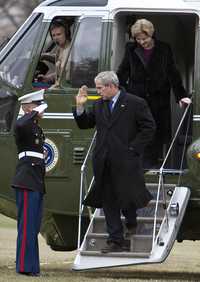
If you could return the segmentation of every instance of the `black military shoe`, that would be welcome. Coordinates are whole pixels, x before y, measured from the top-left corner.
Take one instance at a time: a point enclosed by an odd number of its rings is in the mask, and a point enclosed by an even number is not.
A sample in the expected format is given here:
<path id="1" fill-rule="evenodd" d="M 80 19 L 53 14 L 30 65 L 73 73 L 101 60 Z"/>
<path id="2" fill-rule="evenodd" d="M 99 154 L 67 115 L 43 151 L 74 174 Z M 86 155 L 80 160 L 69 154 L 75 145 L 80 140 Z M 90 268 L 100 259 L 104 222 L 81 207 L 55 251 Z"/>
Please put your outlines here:
<path id="1" fill-rule="evenodd" d="M 38 277 L 40 277 L 40 273 L 29 273 L 29 276 Z"/>
<path id="2" fill-rule="evenodd" d="M 119 252 L 123 252 L 124 250 L 124 249 L 121 244 L 111 241 L 110 241 L 106 243 L 106 246 L 101 249 L 101 252 L 104 253 Z"/>
<path id="3" fill-rule="evenodd" d="M 18 272 L 19 274 L 28 276 L 39 277 L 40 275 L 40 273 L 24 272 Z"/>
<path id="4" fill-rule="evenodd" d="M 131 244 L 130 239 L 125 239 L 123 242 L 122 247 L 124 252 L 125 251 L 126 252 L 130 252 L 130 248 Z"/>

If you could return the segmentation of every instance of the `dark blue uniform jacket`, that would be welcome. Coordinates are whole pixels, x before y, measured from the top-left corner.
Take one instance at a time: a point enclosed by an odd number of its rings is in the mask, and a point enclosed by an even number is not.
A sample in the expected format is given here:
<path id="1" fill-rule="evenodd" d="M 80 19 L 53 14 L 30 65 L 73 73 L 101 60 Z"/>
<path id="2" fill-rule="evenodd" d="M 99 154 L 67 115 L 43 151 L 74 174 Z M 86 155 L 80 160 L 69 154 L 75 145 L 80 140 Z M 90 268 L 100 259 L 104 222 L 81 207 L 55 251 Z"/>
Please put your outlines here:
<path id="1" fill-rule="evenodd" d="M 17 120 L 15 126 L 14 134 L 18 152 L 19 153 L 26 151 L 31 151 L 41 153 L 43 154 L 43 146 L 45 137 L 42 130 L 39 126 L 36 117 L 38 112 L 33 111 L 30 113 L 26 114 Z M 44 160 L 39 158 L 26 156 L 20 159 L 19 160 L 16 168 L 16 172 L 12 182 L 12 187 L 17 188 L 28 189 L 45 193 L 45 186 L 44 182 L 45 170 L 45 164 Z"/>

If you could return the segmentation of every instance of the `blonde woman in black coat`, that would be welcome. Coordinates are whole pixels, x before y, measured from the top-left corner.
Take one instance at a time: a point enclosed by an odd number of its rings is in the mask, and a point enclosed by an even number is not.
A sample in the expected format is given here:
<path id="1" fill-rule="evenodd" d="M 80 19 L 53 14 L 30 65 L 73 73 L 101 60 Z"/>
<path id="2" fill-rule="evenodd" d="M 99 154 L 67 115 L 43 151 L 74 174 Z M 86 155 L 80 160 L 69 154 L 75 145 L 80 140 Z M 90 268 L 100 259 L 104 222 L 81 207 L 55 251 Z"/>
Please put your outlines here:
<path id="1" fill-rule="evenodd" d="M 154 27 L 152 23 L 145 19 L 138 19 L 131 28 L 131 34 L 135 41 L 127 43 L 124 57 L 118 69 L 117 73 L 120 83 L 128 92 L 143 98 L 147 101 L 157 125 L 157 129 L 155 137 L 151 145 L 147 149 L 145 155 L 144 166 L 148 168 L 153 167 L 158 163 L 158 159 L 162 156 L 163 144 L 167 144 L 171 137 L 171 124 L 170 101 L 170 90 L 173 89 L 176 101 L 180 106 L 191 102 L 183 86 L 181 77 L 175 65 L 171 48 L 168 44 L 155 39 L 154 36 Z"/>

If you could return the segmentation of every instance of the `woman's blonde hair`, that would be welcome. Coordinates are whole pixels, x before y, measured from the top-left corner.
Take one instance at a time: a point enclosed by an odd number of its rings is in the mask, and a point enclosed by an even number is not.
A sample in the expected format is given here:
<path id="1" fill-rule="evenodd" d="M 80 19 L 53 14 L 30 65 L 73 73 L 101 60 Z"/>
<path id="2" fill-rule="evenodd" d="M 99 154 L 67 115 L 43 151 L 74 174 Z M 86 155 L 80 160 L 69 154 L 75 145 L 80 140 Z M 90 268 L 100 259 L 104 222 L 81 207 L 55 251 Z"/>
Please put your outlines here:
<path id="1" fill-rule="evenodd" d="M 145 19 L 140 19 L 136 21 L 131 27 L 131 33 L 133 38 L 139 34 L 142 33 L 144 33 L 151 37 L 153 36 L 154 32 L 154 28 L 153 24 L 149 21 Z"/>

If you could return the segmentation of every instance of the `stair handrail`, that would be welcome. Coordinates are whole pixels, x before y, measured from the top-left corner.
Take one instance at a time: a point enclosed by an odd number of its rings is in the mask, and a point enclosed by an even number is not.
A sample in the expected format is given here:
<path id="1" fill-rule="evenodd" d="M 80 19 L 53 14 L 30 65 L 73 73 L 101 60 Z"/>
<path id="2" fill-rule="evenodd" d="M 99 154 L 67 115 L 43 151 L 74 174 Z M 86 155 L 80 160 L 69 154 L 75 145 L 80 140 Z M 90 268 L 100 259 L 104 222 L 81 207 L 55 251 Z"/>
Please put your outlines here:
<path id="1" fill-rule="evenodd" d="M 187 105 L 183 114 L 178 127 L 173 138 L 166 155 L 164 160 L 159 170 L 159 175 L 158 190 L 156 199 L 156 203 L 154 215 L 153 235 L 152 242 L 152 246 L 151 253 L 157 241 L 159 234 L 159 230 L 157 233 L 157 237 L 156 235 L 157 215 L 158 211 L 158 207 L 160 194 L 160 190 L 162 189 L 164 205 L 165 210 L 165 214 L 162 222 L 166 221 L 166 226 L 167 226 L 166 230 L 168 231 L 169 224 L 169 220 L 167 210 L 167 204 L 165 192 L 164 187 L 164 176 L 163 178 L 164 172 L 164 167 L 171 152 L 174 145 L 176 139 L 180 130 L 184 120 L 188 111 L 191 106 L 191 103 Z M 186 137 L 187 139 L 187 134 Z"/>
<path id="2" fill-rule="evenodd" d="M 151 251 L 153 250 L 155 243 L 157 240 L 158 234 L 156 237 L 156 228 L 157 220 L 158 206 L 160 194 L 161 189 L 162 190 L 165 209 L 165 215 L 163 219 L 166 223 L 168 230 L 168 217 L 167 208 L 166 210 L 167 205 L 165 193 L 164 188 L 164 176 L 163 178 L 164 171 L 164 167 L 170 154 L 181 127 L 191 104 L 188 104 L 183 114 L 180 122 L 166 155 L 164 160 L 159 170 L 159 179 L 157 196 L 156 201 L 156 205 L 154 215 L 153 235 L 152 242 L 152 247 Z M 83 190 L 85 182 L 86 174 L 87 163 L 96 138 L 97 131 L 95 131 L 90 144 L 86 155 L 80 171 L 81 175 L 80 186 L 79 209 L 78 231 L 78 241 L 77 245 L 78 249 L 80 248 L 81 232 L 81 228 L 82 214 L 84 209 L 84 205 L 82 204 L 83 196 Z M 94 176 L 93 176 L 88 189 L 85 186 L 85 192 L 89 192 L 93 184 L 94 180 Z M 91 217 L 91 210 L 89 210 L 89 213 Z"/>
<path id="3" fill-rule="evenodd" d="M 81 174 L 80 179 L 80 186 L 79 205 L 79 210 L 78 229 L 78 236 L 77 245 L 78 249 L 80 248 L 81 236 L 81 232 L 82 214 L 84 209 L 84 205 L 82 204 L 83 198 L 83 190 L 85 186 L 85 192 L 89 192 L 93 184 L 94 180 L 94 176 L 93 176 L 88 189 L 87 188 L 86 179 L 86 175 L 87 163 L 95 141 L 96 139 L 96 137 L 97 131 L 95 131 L 90 144 L 87 152 L 85 158 L 81 167 L 80 174 Z M 91 209 L 89 208 L 88 209 L 90 218 L 91 216 Z"/>

